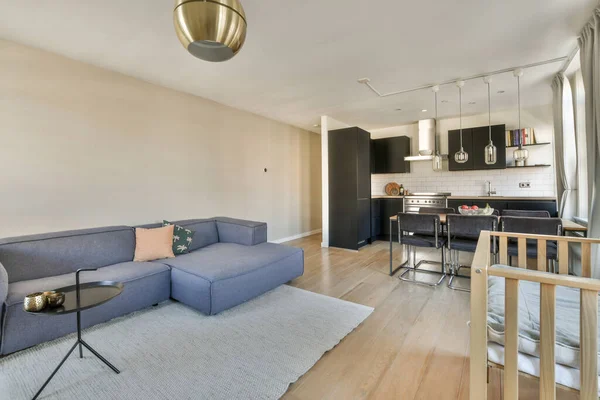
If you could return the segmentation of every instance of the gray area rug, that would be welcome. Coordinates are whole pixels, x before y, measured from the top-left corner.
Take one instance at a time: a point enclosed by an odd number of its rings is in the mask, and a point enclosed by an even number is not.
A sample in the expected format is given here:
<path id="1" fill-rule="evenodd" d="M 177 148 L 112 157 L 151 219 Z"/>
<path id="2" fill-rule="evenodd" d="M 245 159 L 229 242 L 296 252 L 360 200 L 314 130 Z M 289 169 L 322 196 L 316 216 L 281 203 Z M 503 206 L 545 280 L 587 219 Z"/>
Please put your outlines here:
<path id="1" fill-rule="evenodd" d="M 39 398 L 41 399 L 277 399 L 285 393 L 288 387 L 311 368 L 325 352 L 331 349 L 371 314 L 372 308 L 284 285 L 258 298 L 216 316 L 208 317 L 184 305 L 172 301 L 107 322 L 84 331 L 84 339 L 121 370 L 121 374 L 115 374 L 85 349 L 83 359 L 79 359 L 76 350 L 70 357 Z M 75 336 L 71 335 L 0 359 L 0 398 L 14 400 L 31 398 L 73 344 Z"/>

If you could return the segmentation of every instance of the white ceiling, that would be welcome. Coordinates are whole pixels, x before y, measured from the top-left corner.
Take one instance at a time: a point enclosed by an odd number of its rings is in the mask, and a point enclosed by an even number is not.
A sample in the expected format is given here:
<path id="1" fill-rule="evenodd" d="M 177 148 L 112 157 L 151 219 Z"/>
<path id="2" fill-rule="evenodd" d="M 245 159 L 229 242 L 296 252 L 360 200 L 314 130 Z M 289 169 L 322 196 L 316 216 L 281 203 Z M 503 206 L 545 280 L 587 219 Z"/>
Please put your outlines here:
<path id="1" fill-rule="evenodd" d="M 381 0 L 377 1 L 337 0 L 284 1 L 280 0 L 242 0 L 249 24 L 246 44 L 238 56 L 225 63 L 209 63 L 194 58 L 185 51 L 176 38 L 172 22 L 172 1 L 144 0 L 72 0 L 50 1 L 28 0 L 0 0 L 0 37 L 40 48 L 132 76 L 315 131 L 320 115 L 329 115 L 339 120 L 371 129 L 398 125 L 433 115 L 433 96 L 428 90 L 381 99 L 356 80 L 366 76 L 382 92 L 394 91 L 568 55 L 576 47 L 576 37 L 597 4 L 597 0 L 511 0 L 497 1 Z M 551 103 L 550 79 L 563 65 L 555 64 L 526 71 L 522 80 L 523 106 Z M 492 102 L 495 108 L 505 109 L 516 105 L 516 84 L 511 74 L 495 77 Z M 464 113 L 469 114 L 487 111 L 486 87 L 481 80 L 467 82 L 464 92 Z M 457 88 L 449 84 L 441 90 L 440 116 L 458 115 Z"/>

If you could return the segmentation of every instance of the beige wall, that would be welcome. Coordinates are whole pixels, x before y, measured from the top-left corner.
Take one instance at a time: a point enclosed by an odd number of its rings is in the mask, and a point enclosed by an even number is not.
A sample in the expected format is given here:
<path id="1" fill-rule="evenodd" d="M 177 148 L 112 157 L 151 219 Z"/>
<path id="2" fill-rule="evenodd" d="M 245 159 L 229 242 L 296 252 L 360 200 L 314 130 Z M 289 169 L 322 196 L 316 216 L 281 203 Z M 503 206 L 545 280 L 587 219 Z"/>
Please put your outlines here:
<path id="1" fill-rule="evenodd" d="M 321 147 L 319 135 L 248 113 L 39 50 L 0 40 L 0 237 L 42 232 L 117 224 L 138 224 L 156 221 L 221 215 L 265 221 L 269 223 L 269 239 L 273 240 L 321 229 Z"/>

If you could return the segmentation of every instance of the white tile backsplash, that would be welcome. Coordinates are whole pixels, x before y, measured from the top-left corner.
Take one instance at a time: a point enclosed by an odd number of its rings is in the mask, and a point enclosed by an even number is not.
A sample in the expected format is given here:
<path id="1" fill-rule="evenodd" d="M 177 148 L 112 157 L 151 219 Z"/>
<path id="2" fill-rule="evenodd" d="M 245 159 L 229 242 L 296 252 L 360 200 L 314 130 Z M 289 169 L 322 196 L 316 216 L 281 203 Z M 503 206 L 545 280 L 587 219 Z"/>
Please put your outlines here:
<path id="1" fill-rule="evenodd" d="M 397 174 L 378 174 L 371 177 L 373 195 L 385 195 L 385 185 L 390 182 L 395 182 L 402 185 L 411 192 L 448 192 L 456 196 L 481 196 L 487 194 L 486 181 L 490 181 L 498 196 L 539 197 L 555 197 L 554 175 L 551 167 L 532 168 L 527 170 L 513 169 L 482 171 L 447 171 L 447 165 L 445 165 L 446 171 L 438 172 L 433 172 L 431 161 L 411 162 L 411 173 Z M 532 187 L 525 189 L 519 188 L 519 182 L 529 182 Z"/>

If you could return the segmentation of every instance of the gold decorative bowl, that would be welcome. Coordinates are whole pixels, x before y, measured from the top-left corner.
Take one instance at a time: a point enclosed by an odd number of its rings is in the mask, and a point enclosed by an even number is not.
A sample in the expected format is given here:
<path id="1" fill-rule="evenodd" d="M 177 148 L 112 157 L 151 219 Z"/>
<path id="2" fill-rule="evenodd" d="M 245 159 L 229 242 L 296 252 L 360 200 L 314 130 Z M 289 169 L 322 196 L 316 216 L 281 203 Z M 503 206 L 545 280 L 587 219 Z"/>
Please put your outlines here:
<path id="1" fill-rule="evenodd" d="M 38 312 L 44 309 L 47 303 L 47 299 L 45 295 L 41 292 L 30 294 L 25 297 L 23 307 L 25 311 L 30 312 Z"/>
<path id="2" fill-rule="evenodd" d="M 43 293 L 46 297 L 48 306 L 52 308 L 60 307 L 64 302 L 65 300 L 65 294 L 62 292 L 50 291 L 48 291 Z"/>

